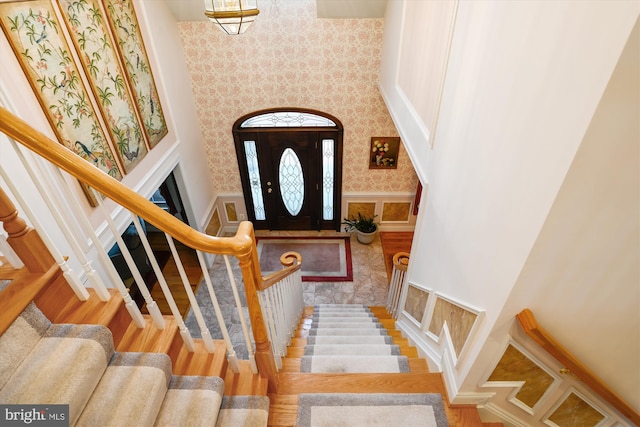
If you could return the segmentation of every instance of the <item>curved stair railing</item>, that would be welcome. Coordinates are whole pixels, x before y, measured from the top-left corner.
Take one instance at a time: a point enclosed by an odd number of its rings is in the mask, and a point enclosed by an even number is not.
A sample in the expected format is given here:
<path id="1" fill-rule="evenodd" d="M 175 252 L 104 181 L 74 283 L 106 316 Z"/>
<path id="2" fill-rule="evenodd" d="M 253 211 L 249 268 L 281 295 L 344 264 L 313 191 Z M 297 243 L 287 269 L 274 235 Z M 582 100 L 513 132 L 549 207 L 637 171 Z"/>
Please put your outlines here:
<path id="1" fill-rule="evenodd" d="M 130 212 L 135 226 L 138 216 L 164 232 L 177 264 L 181 265 L 173 243 L 174 239 L 197 251 L 198 256 L 217 318 L 221 326 L 231 368 L 236 372 L 235 354 L 221 314 L 203 257 L 203 253 L 223 255 L 228 268 L 230 280 L 235 287 L 235 279 L 229 266 L 229 257 L 234 257 L 238 262 L 244 287 L 253 342 L 247 341 L 252 367 L 263 377 L 268 379 L 269 392 L 277 392 L 279 358 L 284 354 L 288 340 L 287 333 L 292 333 L 303 310 L 301 279 L 299 274 L 301 258 L 296 254 L 286 254 L 286 266 L 280 271 L 262 278 L 256 247 L 253 225 L 247 221 L 241 222 L 234 237 L 215 237 L 200 232 L 190 227 L 108 175 L 84 161 L 80 161 L 77 155 L 29 126 L 26 122 L 0 107 L 0 132 L 81 181 L 99 193 L 96 198 L 101 201 L 102 195 L 112 200 Z M 9 235 L 8 241 L 29 272 L 53 274 L 61 269 L 36 230 L 30 228 L 19 218 L 15 207 L 0 188 L 0 220 Z M 172 300 L 152 253 L 147 253 L 160 285 L 166 296 L 174 316 L 179 318 L 178 326 L 186 348 L 193 352 L 193 343 Z M 143 327 L 138 311 L 118 277 L 111 277 L 120 291 L 136 326 Z M 202 316 L 196 304 L 192 307 L 208 350 L 213 351 Z M 126 245 L 119 245 L 132 272 L 137 269 L 126 254 Z M 195 303 L 195 298 L 181 271 L 190 302 Z M 161 317 L 152 314 L 158 330 L 164 327 Z M 146 292 L 142 291 L 146 304 L 153 306 L 154 302 Z M 243 330 L 248 334 L 249 327 L 243 319 Z"/>

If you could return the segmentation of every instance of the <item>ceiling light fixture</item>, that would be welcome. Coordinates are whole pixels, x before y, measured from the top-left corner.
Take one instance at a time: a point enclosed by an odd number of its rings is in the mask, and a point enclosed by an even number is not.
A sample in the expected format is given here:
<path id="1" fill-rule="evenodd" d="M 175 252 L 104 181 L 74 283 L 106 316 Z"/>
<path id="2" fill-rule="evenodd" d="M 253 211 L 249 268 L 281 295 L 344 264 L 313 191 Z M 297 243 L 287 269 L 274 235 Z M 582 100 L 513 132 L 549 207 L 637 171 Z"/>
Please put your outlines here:
<path id="1" fill-rule="evenodd" d="M 253 22 L 259 13 L 257 6 L 257 0 L 205 0 L 205 15 L 223 31 L 227 34 L 234 35 L 243 34 Z"/>

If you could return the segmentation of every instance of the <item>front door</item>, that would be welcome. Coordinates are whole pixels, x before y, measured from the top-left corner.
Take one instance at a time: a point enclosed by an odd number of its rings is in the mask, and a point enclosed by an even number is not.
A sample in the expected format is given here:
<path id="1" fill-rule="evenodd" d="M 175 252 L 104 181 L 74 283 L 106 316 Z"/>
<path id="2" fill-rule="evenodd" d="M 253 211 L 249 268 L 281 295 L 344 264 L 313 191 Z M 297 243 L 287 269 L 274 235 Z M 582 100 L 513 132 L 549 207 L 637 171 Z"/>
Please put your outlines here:
<path id="1" fill-rule="evenodd" d="M 266 217 L 270 220 L 269 228 L 277 230 L 307 230 L 318 228 L 319 213 L 321 202 L 320 198 L 321 194 L 317 185 L 319 180 L 318 165 L 317 132 L 282 132 L 261 133 L 258 137 L 260 148 L 258 162 L 266 183 L 265 205 Z"/>
<path id="2" fill-rule="evenodd" d="M 234 126 L 234 136 L 240 172 L 248 215 L 256 229 L 288 230 L 336 229 L 340 228 L 341 144 L 341 133 L 336 129 L 281 128 L 253 129 L 239 129 Z"/>

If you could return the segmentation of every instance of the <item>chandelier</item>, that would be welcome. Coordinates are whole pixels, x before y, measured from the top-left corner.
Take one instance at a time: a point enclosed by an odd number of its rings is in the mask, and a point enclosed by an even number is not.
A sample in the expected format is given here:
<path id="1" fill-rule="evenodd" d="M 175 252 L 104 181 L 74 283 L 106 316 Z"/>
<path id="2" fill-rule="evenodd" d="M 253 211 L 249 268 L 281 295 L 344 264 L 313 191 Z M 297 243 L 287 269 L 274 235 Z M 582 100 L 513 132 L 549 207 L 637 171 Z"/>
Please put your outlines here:
<path id="1" fill-rule="evenodd" d="M 205 0 L 205 15 L 224 32 L 231 35 L 236 35 L 244 33 L 255 19 L 259 12 L 257 5 L 257 0 Z"/>

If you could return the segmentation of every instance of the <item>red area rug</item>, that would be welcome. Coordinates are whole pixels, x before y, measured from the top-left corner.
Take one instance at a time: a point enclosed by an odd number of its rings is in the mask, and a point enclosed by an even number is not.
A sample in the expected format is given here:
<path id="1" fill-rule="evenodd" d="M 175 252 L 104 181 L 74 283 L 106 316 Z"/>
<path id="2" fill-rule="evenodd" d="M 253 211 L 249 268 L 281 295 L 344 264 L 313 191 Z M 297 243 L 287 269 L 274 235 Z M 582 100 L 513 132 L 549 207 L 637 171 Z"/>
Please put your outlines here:
<path id="1" fill-rule="evenodd" d="M 283 268 L 279 259 L 282 254 L 289 251 L 298 252 L 302 257 L 302 280 L 309 282 L 328 282 L 353 281 L 353 271 L 349 237 L 310 237 L 275 236 L 271 237 L 256 237 L 258 254 L 263 276 Z"/>

